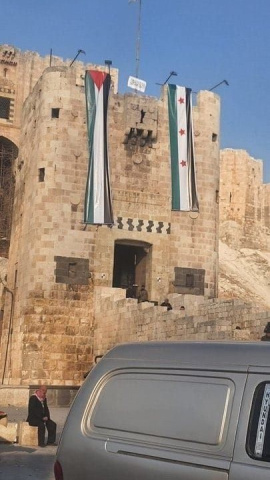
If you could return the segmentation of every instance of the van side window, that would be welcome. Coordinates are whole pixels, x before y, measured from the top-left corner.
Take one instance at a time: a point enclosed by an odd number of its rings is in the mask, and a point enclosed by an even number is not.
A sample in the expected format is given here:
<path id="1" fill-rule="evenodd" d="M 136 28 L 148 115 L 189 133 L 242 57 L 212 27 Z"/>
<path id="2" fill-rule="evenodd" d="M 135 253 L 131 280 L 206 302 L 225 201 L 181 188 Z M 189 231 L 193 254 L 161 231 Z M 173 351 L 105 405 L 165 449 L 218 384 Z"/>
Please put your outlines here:
<path id="1" fill-rule="evenodd" d="M 148 442 L 147 438 L 153 438 L 155 443 L 171 445 L 188 444 L 190 449 L 203 450 L 220 450 L 225 443 L 234 393 L 234 384 L 228 379 L 202 376 L 169 374 L 156 372 L 126 372 L 122 371 L 105 379 L 89 405 L 89 413 L 86 417 L 86 430 L 90 434 L 94 432 L 110 437 L 127 438 L 139 441 Z"/>
<path id="2" fill-rule="evenodd" d="M 257 386 L 254 395 L 250 418 L 246 445 L 246 449 L 249 456 L 257 460 L 270 462 L 270 415 L 269 411 L 270 403 L 270 383 L 264 382 Z"/>

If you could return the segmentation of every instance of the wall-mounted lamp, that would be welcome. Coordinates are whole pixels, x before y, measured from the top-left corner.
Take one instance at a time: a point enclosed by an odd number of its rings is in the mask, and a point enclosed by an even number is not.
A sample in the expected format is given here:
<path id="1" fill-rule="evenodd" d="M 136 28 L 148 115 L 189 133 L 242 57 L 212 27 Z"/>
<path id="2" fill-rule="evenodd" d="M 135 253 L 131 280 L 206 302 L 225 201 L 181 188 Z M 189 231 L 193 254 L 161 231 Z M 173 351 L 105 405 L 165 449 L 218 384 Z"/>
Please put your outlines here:
<path id="1" fill-rule="evenodd" d="M 169 75 L 164 82 L 165 83 L 160 84 L 162 83 L 155 83 L 158 85 L 163 85 L 167 84 L 167 83 L 172 76 L 176 76 L 178 75 L 175 71 L 171 71 Z"/>
<path id="2" fill-rule="evenodd" d="M 224 80 L 220 82 L 208 90 L 211 91 L 212 91 L 216 88 L 222 84 L 224 84 L 228 86 L 229 86 L 229 84 L 227 80 Z"/>
<path id="3" fill-rule="evenodd" d="M 84 50 L 80 49 L 79 49 L 76 55 L 70 64 L 71 67 L 77 58 L 81 53 L 86 54 L 86 52 Z"/>

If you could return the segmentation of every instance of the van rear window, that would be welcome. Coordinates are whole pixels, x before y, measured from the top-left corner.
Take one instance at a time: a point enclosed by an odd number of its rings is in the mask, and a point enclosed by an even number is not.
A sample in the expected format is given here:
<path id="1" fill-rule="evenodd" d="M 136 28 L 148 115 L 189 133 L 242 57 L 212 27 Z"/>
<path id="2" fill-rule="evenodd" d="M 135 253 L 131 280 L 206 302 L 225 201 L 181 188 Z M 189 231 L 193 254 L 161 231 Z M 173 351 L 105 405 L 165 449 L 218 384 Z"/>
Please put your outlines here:
<path id="1" fill-rule="evenodd" d="M 270 414 L 269 410 L 270 406 L 270 383 L 264 382 L 259 384 L 255 391 L 251 412 L 248 431 L 246 447 L 247 453 L 254 459 L 270 462 Z"/>
<path id="2" fill-rule="evenodd" d="M 110 377 L 103 385 L 93 401 L 90 413 L 88 426 L 91 431 L 100 432 L 112 435 L 136 438 L 136 436 L 153 437 L 157 441 L 162 438 L 173 441 L 181 441 L 207 445 L 218 446 L 224 441 L 229 407 L 229 402 L 233 396 L 234 386 L 230 380 L 207 377 L 198 377 L 185 375 L 161 374 L 122 373 Z"/>

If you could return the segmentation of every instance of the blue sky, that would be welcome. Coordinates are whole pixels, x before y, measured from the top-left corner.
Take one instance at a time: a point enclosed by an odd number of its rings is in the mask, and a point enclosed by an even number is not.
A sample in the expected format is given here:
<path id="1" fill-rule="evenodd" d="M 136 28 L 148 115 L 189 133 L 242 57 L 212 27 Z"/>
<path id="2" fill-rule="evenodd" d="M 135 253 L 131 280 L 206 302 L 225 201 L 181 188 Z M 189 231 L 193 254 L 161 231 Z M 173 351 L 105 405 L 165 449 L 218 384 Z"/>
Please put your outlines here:
<path id="1" fill-rule="evenodd" d="M 270 27 L 270 0 L 142 0 L 141 33 L 141 49 L 139 77 L 147 82 L 146 95 L 160 96 L 160 87 L 155 83 L 162 83 L 173 69 L 179 75 L 172 78 L 175 83 L 191 88 L 196 91 L 210 88 L 225 79 L 229 82 L 229 86 L 223 84 L 215 90 L 221 96 L 221 147 L 246 149 L 253 158 L 264 160 L 264 182 L 270 182 Z M 81 55 L 81 60 L 102 64 L 109 58 L 120 72 L 119 92 L 123 93 L 129 90 L 126 85 L 128 76 L 135 74 L 135 47 L 139 4 L 121 0 L 1 0 L 1 18 L 0 43 L 8 43 L 21 49 L 37 51 L 43 56 L 49 53 L 52 47 L 54 55 L 73 59 L 79 49 L 83 49 L 87 55 Z"/>

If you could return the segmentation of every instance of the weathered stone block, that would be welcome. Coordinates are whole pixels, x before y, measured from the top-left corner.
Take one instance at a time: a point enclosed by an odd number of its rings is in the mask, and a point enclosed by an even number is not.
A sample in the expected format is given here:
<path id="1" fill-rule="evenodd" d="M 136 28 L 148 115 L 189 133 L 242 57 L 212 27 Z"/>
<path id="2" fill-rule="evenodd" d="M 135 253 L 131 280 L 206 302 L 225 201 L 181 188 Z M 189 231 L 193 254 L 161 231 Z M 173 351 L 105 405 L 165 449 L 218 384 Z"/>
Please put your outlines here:
<path id="1" fill-rule="evenodd" d="M 7 415 L 5 416 L 1 416 L 1 413 L 0 416 L 0 424 L 1 426 L 5 426 L 6 427 L 8 423 L 8 419 Z"/>
<path id="2" fill-rule="evenodd" d="M 38 446 L 38 427 L 34 427 L 29 425 L 28 422 L 21 422 L 19 423 L 18 434 L 18 442 L 20 445 L 29 446 Z"/>
<path id="3" fill-rule="evenodd" d="M 0 442 L 3 442 L 14 443 L 17 441 L 18 429 L 18 424 L 14 422 L 15 423 L 11 422 L 6 425 L 7 426 L 1 425 L 0 426 Z"/>

